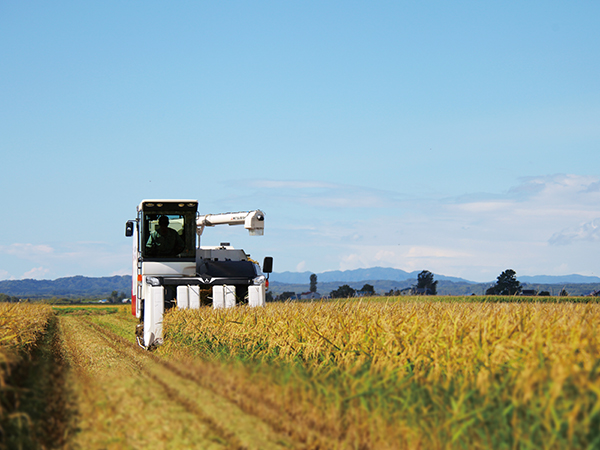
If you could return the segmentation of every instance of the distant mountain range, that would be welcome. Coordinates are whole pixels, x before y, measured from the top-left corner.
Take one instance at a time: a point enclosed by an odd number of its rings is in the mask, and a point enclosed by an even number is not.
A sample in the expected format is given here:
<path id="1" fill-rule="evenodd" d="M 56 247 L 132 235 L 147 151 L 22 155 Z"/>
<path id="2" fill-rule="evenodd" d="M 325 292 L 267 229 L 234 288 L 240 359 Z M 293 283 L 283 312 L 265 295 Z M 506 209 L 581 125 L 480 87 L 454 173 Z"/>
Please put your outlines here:
<path id="1" fill-rule="evenodd" d="M 416 280 L 418 275 L 421 271 L 408 272 L 398 269 L 378 267 L 373 268 L 349 270 L 343 271 L 328 271 L 316 274 L 319 282 L 356 282 L 374 280 L 399 281 Z M 517 278 L 521 283 L 536 284 L 589 283 L 600 283 L 600 277 L 588 276 L 573 274 L 574 275 L 554 276 L 541 275 L 533 276 L 523 276 Z M 288 284 L 309 284 L 310 276 L 313 272 L 282 272 L 271 274 L 270 280 L 281 283 Z M 482 284 L 490 284 L 496 281 L 494 280 L 484 283 L 480 283 L 460 278 L 434 274 L 434 280 L 449 281 L 457 283 Z"/>
<path id="2" fill-rule="evenodd" d="M 57 297 L 80 298 L 100 298 L 110 295 L 112 291 L 123 292 L 129 297 L 131 286 L 131 277 L 126 275 L 109 277 L 88 277 L 80 276 L 60 278 L 55 280 L 8 280 L 0 281 L 0 293 L 21 298 L 44 298 Z M 373 268 L 342 271 L 330 271 L 317 273 L 318 290 L 326 294 L 343 284 L 347 284 L 358 290 L 366 283 L 373 285 L 377 292 L 381 293 L 413 286 L 420 271 L 408 272 L 399 269 L 375 267 Z M 560 276 L 526 276 L 518 277 L 519 281 L 529 289 L 552 290 L 564 287 L 574 295 L 584 295 L 594 290 L 600 289 L 600 277 L 573 275 Z M 434 279 L 438 281 L 438 293 L 442 295 L 457 295 L 482 294 L 495 280 L 484 283 L 479 283 L 460 278 L 434 274 Z M 308 290 L 312 272 L 292 272 L 272 273 L 270 277 L 271 289 L 275 294 L 286 291 L 303 292 Z"/>
<path id="3" fill-rule="evenodd" d="M 54 280 L 36 280 L 32 279 L 16 280 L 8 280 L 0 281 L 0 293 L 12 296 L 24 298 L 78 297 L 87 298 L 100 297 L 110 295 L 113 291 L 124 292 L 129 298 L 131 290 L 131 276 L 96 277 L 98 278 L 79 276 L 60 278 Z"/>
<path id="4" fill-rule="evenodd" d="M 421 271 L 407 272 L 400 269 L 377 267 L 372 268 L 350 270 L 342 271 L 328 271 L 316 274 L 319 282 L 356 282 L 373 280 L 402 281 L 412 279 L 416 280 L 418 275 Z M 287 272 L 272 273 L 270 279 L 277 282 L 289 284 L 302 284 L 309 283 L 310 275 L 314 272 Z M 437 280 L 459 282 L 476 283 L 461 278 L 444 276 L 435 274 L 434 277 Z"/>
<path id="5" fill-rule="evenodd" d="M 527 276 L 517 277 L 521 283 L 555 284 L 559 284 L 568 283 L 572 284 L 591 283 L 596 283 L 600 282 L 600 277 L 590 276 L 586 276 L 575 274 L 571 274 L 573 275 L 556 276 L 536 275 L 538 276 Z"/>

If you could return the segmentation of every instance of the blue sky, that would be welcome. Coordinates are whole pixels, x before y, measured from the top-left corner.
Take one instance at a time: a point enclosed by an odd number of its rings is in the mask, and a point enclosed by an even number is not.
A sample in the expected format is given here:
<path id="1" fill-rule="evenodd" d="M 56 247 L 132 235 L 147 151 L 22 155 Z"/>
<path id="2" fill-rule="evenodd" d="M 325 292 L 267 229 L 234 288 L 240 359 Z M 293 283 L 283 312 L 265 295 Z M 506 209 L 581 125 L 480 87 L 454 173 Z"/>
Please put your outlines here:
<path id="1" fill-rule="evenodd" d="M 521 275 L 600 275 L 597 256 L 600 237 L 600 2 L 460 2 L 322 1 L 190 2 L 31 2 L 3 2 L 0 6 L 0 132 L 2 212 L 0 227 L 0 279 L 53 279 L 71 275 L 104 276 L 129 273 L 131 241 L 124 237 L 124 221 L 134 218 L 136 204 L 147 198 L 198 198 L 202 214 L 261 208 L 266 214 L 265 237 L 250 237 L 238 226 L 205 230 L 203 244 L 229 241 L 258 259 L 272 254 L 277 272 L 343 270 L 378 266 L 422 270 L 487 282 L 509 267 Z"/>

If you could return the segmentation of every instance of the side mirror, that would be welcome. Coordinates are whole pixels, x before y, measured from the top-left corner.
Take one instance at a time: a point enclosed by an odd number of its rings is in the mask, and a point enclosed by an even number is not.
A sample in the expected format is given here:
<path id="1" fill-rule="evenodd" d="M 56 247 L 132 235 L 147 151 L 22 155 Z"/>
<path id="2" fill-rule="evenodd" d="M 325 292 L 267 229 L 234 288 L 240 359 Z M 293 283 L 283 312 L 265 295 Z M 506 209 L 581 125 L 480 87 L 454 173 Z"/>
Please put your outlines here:
<path id="1" fill-rule="evenodd" d="M 268 256 L 264 258 L 262 271 L 265 273 L 271 273 L 272 271 L 273 262 L 273 258 L 269 256 Z"/>
<path id="2" fill-rule="evenodd" d="M 126 224 L 125 236 L 128 237 L 134 236 L 133 235 L 134 227 L 134 222 L 132 221 L 127 221 Z"/>

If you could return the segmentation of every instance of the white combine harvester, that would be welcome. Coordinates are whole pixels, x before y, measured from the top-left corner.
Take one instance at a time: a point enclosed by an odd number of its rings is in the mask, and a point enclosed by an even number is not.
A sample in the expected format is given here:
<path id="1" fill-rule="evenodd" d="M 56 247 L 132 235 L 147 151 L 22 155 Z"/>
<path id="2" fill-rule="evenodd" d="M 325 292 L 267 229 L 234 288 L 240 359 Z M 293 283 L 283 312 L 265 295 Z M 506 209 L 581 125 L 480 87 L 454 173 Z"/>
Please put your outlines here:
<path id="1" fill-rule="evenodd" d="M 205 227 L 220 225 L 243 225 L 251 235 L 264 235 L 264 213 L 259 210 L 244 212 L 204 215 L 198 216 L 198 200 L 143 200 L 137 208 L 137 218 L 126 222 L 126 236 L 133 238 L 132 312 L 140 321 L 136 334 L 140 345 L 146 348 L 162 343 L 162 323 L 165 310 L 175 306 L 179 308 L 199 308 L 203 305 L 219 308 L 233 307 L 237 304 L 245 303 L 251 306 L 264 306 L 268 275 L 272 270 L 272 257 L 264 257 L 263 269 L 242 250 L 232 248 L 228 242 L 216 247 L 200 247 L 200 238 Z"/>

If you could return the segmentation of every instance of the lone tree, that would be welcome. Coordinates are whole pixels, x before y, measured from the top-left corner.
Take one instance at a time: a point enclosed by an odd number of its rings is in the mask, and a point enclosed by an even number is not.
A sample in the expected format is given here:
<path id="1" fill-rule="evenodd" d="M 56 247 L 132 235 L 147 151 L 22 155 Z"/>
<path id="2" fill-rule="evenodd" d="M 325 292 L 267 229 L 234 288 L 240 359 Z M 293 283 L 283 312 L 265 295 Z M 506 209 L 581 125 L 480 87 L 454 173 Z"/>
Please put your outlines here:
<path id="1" fill-rule="evenodd" d="M 520 292 L 522 288 L 520 282 L 516 278 L 516 272 L 511 269 L 507 269 L 498 276 L 496 284 L 488 289 L 487 288 L 486 295 L 514 295 Z"/>
<path id="2" fill-rule="evenodd" d="M 375 295 L 375 291 L 374 286 L 369 284 L 365 284 L 361 289 L 359 292 L 360 293 L 365 296 L 373 296 Z"/>
<path id="3" fill-rule="evenodd" d="M 282 301 L 289 300 L 295 297 L 296 297 L 296 293 L 291 291 L 285 291 L 276 297 L 276 300 Z"/>
<path id="4" fill-rule="evenodd" d="M 422 272 L 418 274 L 416 287 L 417 291 L 426 295 L 437 295 L 437 285 L 438 281 L 434 281 L 434 275 L 427 270 L 423 270 Z"/>
<path id="5" fill-rule="evenodd" d="M 121 292 L 120 294 L 118 291 L 112 291 L 112 292 L 108 298 L 109 302 L 112 303 L 118 303 L 125 299 L 126 297 L 125 293 Z"/>
<path id="6" fill-rule="evenodd" d="M 311 274 L 310 277 L 310 292 L 312 293 L 316 293 L 317 291 L 317 275 L 315 274 Z"/>
<path id="7" fill-rule="evenodd" d="M 356 293 L 355 289 L 351 288 L 349 285 L 345 284 L 345 285 L 339 287 L 335 290 L 330 293 L 331 298 L 345 298 L 354 297 L 355 293 Z"/>

